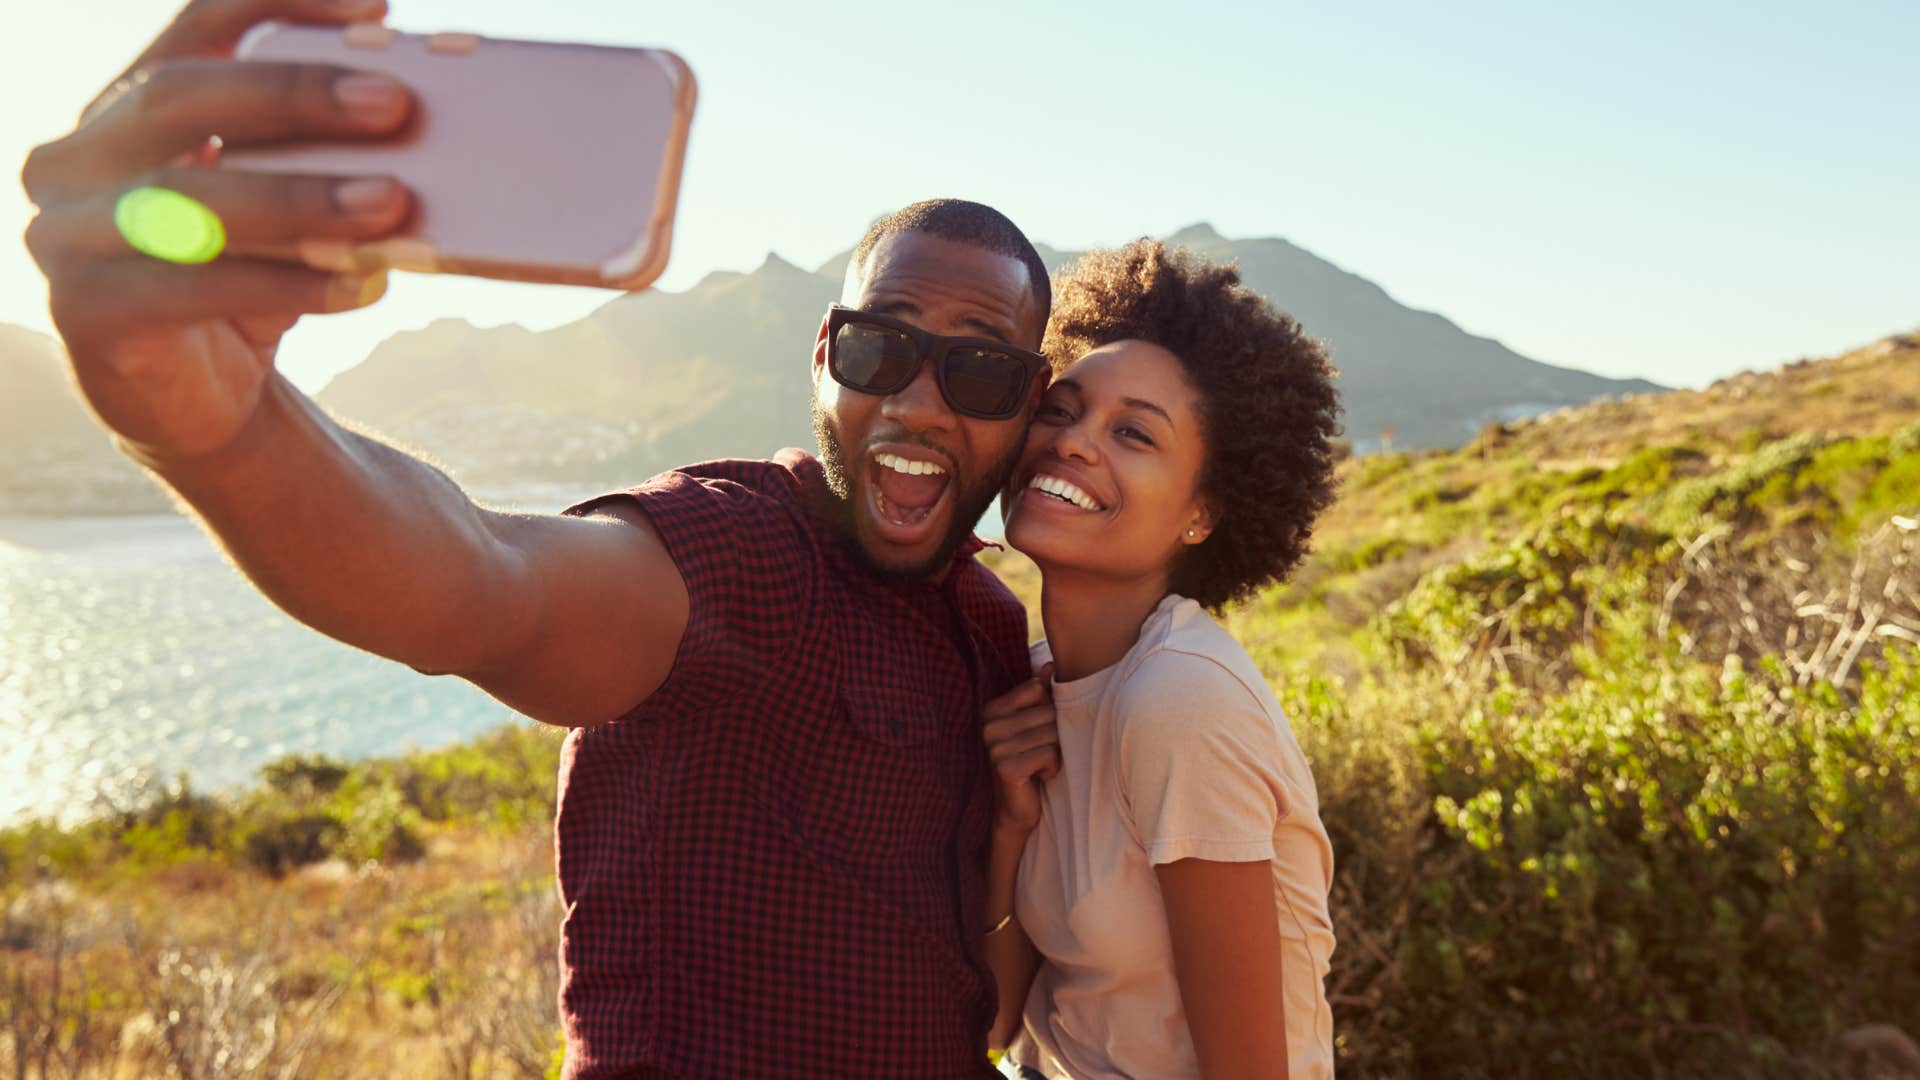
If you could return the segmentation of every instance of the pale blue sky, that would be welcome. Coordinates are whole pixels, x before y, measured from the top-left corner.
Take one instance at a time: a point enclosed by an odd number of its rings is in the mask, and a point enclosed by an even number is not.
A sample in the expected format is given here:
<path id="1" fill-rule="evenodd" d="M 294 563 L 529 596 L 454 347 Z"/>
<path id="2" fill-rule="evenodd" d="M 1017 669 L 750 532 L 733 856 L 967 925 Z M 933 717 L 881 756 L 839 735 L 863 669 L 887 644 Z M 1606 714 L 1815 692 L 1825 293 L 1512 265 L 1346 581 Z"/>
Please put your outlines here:
<path id="1" fill-rule="evenodd" d="M 1109 244 L 1207 219 L 1228 236 L 1283 236 L 1381 285 L 1397 297 L 1548 362 L 1684 385 L 1847 347 L 1920 325 L 1920 82 L 1912 70 L 1920 3 L 1287 4 L 981 2 L 955 8 L 878 3 L 392 0 L 397 27 L 674 47 L 691 62 L 702 84 L 672 265 L 662 287 L 683 288 L 714 268 L 752 269 L 770 249 L 809 268 L 852 244 L 872 216 L 923 196 L 958 195 L 998 205 L 1038 240 L 1061 248 Z M 9 3 L 0 20 L 0 158 L 17 163 L 34 142 L 52 136 L 172 13 L 171 2 L 64 0 L 59 4 Z M 446 316 L 545 327 L 579 317 L 611 295 L 592 291 L 405 277 L 374 310 L 305 323 L 289 338 L 281 363 L 302 384 L 314 388 L 390 333 Z M 0 192 L 0 320 L 47 328 L 43 285 L 16 241 L 29 209 L 11 181 Z"/>

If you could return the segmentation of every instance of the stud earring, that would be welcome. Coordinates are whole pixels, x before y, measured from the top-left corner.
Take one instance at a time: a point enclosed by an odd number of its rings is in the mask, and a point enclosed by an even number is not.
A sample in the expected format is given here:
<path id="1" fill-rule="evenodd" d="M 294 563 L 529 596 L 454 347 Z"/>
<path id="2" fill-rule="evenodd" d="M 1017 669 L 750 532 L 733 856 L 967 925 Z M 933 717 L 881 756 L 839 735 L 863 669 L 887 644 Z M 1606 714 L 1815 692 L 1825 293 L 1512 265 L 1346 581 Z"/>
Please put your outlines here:
<path id="1" fill-rule="evenodd" d="M 1195 536 L 1195 531 L 1190 529 L 1185 533 L 1190 538 Z"/>

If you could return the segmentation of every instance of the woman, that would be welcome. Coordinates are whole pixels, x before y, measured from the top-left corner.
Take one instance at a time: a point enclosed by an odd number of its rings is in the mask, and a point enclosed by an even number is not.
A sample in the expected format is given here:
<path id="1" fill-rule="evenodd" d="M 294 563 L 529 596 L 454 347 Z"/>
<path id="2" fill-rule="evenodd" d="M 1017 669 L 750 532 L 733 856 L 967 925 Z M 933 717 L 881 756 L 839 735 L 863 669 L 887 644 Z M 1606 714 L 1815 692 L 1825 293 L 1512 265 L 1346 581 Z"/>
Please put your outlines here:
<path id="1" fill-rule="evenodd" d="M 986 950 L 1002 991 L 993 1038 L 1026 1073 L 1056 1079 L 1330 1076 L 1332 1023 L 1322 984 L 1333 942 L 1327 907 L 1332 858 L 1307 764 L 1272 693 L 1244 651 L 1206 612 L 1284 577 L 1304 555 L 1315 516 L 1331 502 L 1338 403 L 1324 351 L 1239 282 L 1236 271 L 1143 242 L 1085 258 L 1060 281 L 1045 348 L 1056 371 L 1008 490 L 1007 540 L 1041 568 L 1045 641 L 1035 646 L 1037 679 L 987 706 L 985 730 L 1000 791 L 990 875 Z"/>

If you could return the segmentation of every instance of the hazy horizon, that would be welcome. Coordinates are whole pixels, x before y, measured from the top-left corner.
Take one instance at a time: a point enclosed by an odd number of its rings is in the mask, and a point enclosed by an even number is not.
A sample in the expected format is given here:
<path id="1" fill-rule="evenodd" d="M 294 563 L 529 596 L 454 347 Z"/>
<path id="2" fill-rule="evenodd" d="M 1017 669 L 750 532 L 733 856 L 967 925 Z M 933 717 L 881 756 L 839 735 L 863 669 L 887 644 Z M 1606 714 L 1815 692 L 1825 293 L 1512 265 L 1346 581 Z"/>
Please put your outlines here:
<path id="1" fill-rule="evenodd" d="M 771 252 L 809 269 L 851 246 L 871 217 L 919 197 L 955 194 L 995 204 L 1046 245 L 1078 250 L 1207 222 L 1231 238 L 1282 237 L 1380 285 L 1396 298 L 1549 364 L 1692 387 L 1740 370 L 1833 353 L 1920 324 L 1920 260 L 1913 259 L 1911 177 L 1920 171 L 1920 147 L 1908 138 L 1920 88 L 1903 76 L 1920 9 L 1870 4 L 1810 11 L 1791 5 L 1616 5 L 1601 13 L 1493 4 L 1462 14 L 1400 4 L 1358 11 L 1201 5 L 1170 15 L 1142 4 L 1027 8 L 977 4 L 966 19 L 866 2 L 827 10 L 763 4 L 637 11 L 602 0 L 567 0 L 537 9 L 495 0 L 393 0 L 396 26 L 673 47 L 689 59 L 702 83 L 673 259 L 661 287 L 680 291 L 716 269 L 751 270 Z M 59 135 L 79 108 L 169 17 L 173 3 L 79 0 L 12 16 L 0 50 L 0 156 L 18 163 L 34 143 Z M 298 383 L 315 389 L 391 334 L 445 317 L 546 328 L 581 318 L 615 293 L 399 275 L 389 298 L 369 311 L 307 322 L 287 340 L 281 364 Z M 0 247 L 0 320 L 48 332 L 43 284 L 19 244 Z M 31 212 L 15 184 L 0 190 L 0 223 L 18 236 Z"/>

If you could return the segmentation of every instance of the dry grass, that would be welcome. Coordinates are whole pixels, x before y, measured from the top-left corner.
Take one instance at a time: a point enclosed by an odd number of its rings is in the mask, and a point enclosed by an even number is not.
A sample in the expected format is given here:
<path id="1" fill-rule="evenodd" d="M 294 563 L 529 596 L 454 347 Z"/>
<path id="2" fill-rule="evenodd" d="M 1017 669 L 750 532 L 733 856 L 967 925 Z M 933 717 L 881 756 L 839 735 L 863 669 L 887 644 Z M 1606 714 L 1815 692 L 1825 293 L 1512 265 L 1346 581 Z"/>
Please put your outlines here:
<path id="1" fill-rule="evenodd" d="M 510 833 L 467 827 L 433 836 L 427 858 L 396 867 L 319 862 L 278 880 L 209 861 L 185 861 L 160 871 L 77 884 L 47 880 L 11 896 L 0 951 L 0 1075 L 35 1078 L 395 1076 L 399 1077 L 521 1077 L 546 1073 L 557 1051 L 556 966 L 559 908 L 552 889 L 550 834 L 541 826 Z"/>

